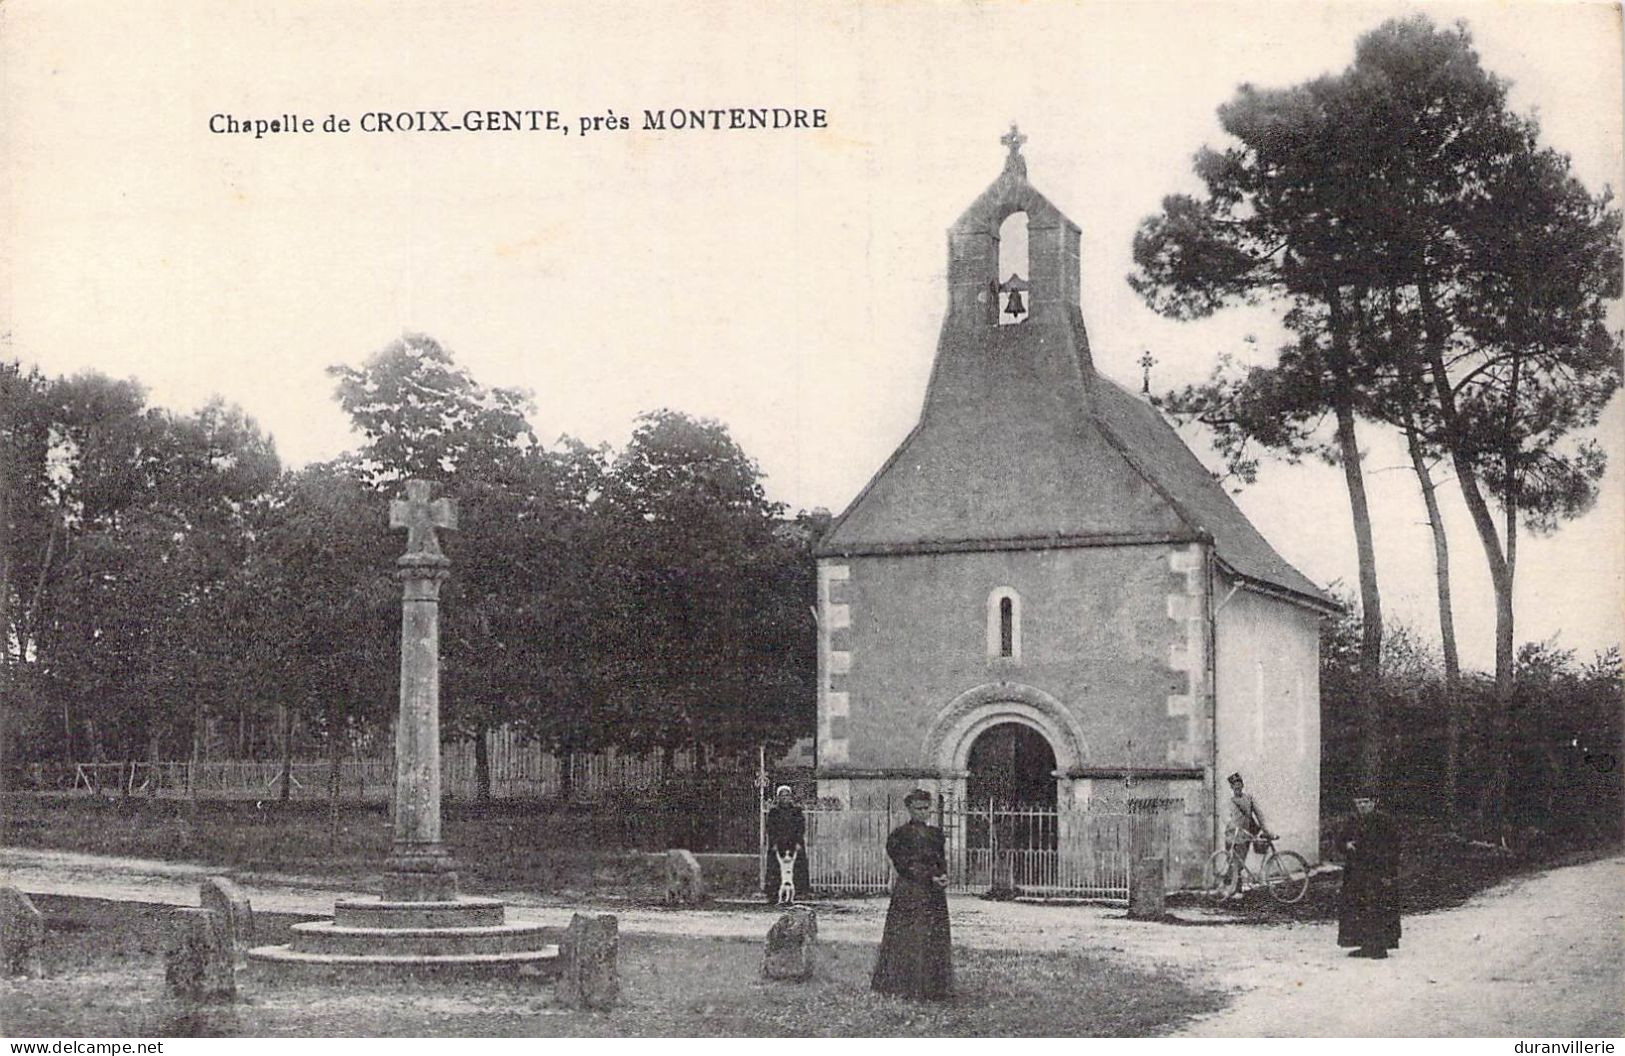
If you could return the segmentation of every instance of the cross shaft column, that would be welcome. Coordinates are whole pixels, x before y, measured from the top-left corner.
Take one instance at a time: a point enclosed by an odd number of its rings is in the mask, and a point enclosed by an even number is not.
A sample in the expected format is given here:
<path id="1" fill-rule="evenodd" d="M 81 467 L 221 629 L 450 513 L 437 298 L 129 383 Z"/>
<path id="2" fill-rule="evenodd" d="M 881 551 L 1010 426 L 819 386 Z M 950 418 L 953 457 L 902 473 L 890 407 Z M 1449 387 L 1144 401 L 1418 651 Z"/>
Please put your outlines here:
<path id="1" fill-rule="evenodd" d="M 399 712 L 396 726 L 393 846 L 386 864 L 383 898 L 393 901 L 446 901 L 456 898 L 458 881 L 453 862 L 441 840 L 441 784 L 439 714 L 439 596 L 441 584 L 449 577 L 450 560 L 440 550 L 433 529 L 455 527 L 455 510 L 447 500 L 428 502 L 428 484 L 410 480 L 406 500 L 391 503 L 391 527 L 408 529 L 408 552 L 398 559 L 397 577 L 403 584 Z"/>

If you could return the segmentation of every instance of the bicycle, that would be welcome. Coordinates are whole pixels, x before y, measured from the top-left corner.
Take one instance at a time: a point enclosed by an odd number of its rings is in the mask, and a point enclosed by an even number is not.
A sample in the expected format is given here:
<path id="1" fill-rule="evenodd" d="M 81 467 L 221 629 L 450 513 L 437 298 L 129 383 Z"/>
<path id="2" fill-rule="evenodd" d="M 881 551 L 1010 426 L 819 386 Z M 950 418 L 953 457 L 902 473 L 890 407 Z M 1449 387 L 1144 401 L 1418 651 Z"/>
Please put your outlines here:
<path id="1" fill-rule="evenodd" d="M 1243 855 L 1240 864 L 1240 890 L 1244 890 L 1249 880 L 1255 885 L 1262 883 L 1276 901 L 1282 904 L 1292 904 L 1301 900 L 1307 892 L 1309 881 L 1309 864 L 1297 852 L 1276 850 L 1273 834 L 1253 838 L 1249 851 L 1257 851 L 1261 856 L 1259 871 L 1255 873 L 1247 864 L 1247 855 Z M 1220 848 L 1208 860 L 1208 876 L 1214 891 L 1222 896 L 1229 888 L 1228 877 L 1231 858 L 1229 848 Z"/>

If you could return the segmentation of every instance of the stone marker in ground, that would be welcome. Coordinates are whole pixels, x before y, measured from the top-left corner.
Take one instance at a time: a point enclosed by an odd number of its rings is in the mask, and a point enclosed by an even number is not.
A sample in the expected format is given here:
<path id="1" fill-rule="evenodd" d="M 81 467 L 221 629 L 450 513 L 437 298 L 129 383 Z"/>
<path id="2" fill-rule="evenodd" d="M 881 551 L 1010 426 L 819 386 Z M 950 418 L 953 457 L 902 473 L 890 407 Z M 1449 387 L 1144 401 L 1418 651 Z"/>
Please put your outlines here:
<path id="1" fill-rule="evenodd" d="M 1128 916 L 1132 919 L 1149 920 L 1161 920 L 1165 914 L 1165 860 L 1160 857 L 1141 857 L 1134 860 L 1131 876 Z"/>
<path id="2" fill-rule="evenodd" d="M 669 904 L 694 905 L 705 901 L 706 893 L 701 866 L 693 853 L 685 849 L 672 849 L 667 851 L 665 901 Z"/>
<path id="3" fill-rule="evenodd" d="M 23 976 L 38 978 L 43 976 L 40 954 L 44 936 L 44 917 L 24 893 L 12 886 L 0 886 L 0 969 L 6 977 Z"/>
<path id="4" fill-rule="evenodd" d="M 813 974 L 817 933 L 816 913 L 810 906 L 798 905 L 783 914 L 768 932 L 762 972 L 768 978 L 798 980 L 809 979 Z"/>
<path id="5" fill-rule="evenodd" d="M 228 1000 L 235 996 L 235 956 L 228 937 L 228 918 L 222 914 L 205 908 L 180 908 L 171 911 L 164 921 L 165 982 L 171 995 L 190 1000 Z"/>
<path id="6" fill-rule="evenodd" d="M 246 951 L 251 947 L 254 933 L 252 908 L 246 895 L 228 878 L 215 876 L 205 879 L 200 885 L 200 901 L 203 908 L 219 913 L 224 919 L 229 946 L 233 950 L 234 962 L 240 968 L 246 963 Z"/>
<path id="7" fill-rule="evenodd" d="M 602 1010 L 614 1007 L 619 995 L 618 965 L 618 917 L 609 914 L 593 916 L 575 913 L 560 945 L 559 976 L 556 986 L 556 995 L 560 1003 L 568 1007 Z"/>

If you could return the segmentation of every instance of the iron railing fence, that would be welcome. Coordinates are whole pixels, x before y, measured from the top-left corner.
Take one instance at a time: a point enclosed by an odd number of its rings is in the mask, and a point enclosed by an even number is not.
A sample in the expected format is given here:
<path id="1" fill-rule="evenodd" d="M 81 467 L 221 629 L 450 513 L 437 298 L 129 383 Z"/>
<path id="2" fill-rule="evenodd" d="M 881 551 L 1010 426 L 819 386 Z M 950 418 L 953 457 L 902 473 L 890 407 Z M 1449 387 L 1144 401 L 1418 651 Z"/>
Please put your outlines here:
<path id="1" fill-rule="evenodd" d="M 1173 861 L 1175 833 L 1169 812 L 1132 807 L 1120 801 L 1087 802 L 1065 807 L 1014 805 L 940 798 L 931 818 L 945 833 L 950 892 L 961 893 L 999 893 L 1037 898 L 1127 900 L 1132 863 L 1137 856 L 1159 855 Z M 885 850 L 888 834 L 909 817 L 900 800 L 887 797 L 847 805 L 825 800 L 805 807 L 810 887 L 819 894 L 873 894 L 888 891 L 894 874 Z"/>

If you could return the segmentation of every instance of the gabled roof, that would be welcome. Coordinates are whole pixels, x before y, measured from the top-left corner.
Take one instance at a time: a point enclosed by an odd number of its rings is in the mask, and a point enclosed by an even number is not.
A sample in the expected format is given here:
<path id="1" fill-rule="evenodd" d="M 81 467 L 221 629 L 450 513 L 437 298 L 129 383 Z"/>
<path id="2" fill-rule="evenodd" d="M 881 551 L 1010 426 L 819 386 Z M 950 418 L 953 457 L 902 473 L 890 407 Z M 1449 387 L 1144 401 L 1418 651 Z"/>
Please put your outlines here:
<path id="1" fill-rule="evenodd" d="M 1094 418 L 1112 438 L 1120 453 L 1161 490 L 1177 508 L 1184 522 L 1213 540 L 1218 559 L 1233 574 L 1253 584 L 1281 589 L 1311 604 L 1334 610 L 1341 606 L 1303 574 L 1281 557 L 1245 516 L 1226 491 L 1184 443 L 1170 423 L 1151 405 L 1112 381 L 1096 374 L 1092 385 Z"/>
<path id="2" fill-rule="evenodd" d="M 1336 609 L 1335 603 L 1274 551 L 1155 408 L 1094 371 L 1077 295 L 1077 228 L 1026 182 L 1025 165 L 1012 148 L 1004 173 L 950 229 L 950 303 L 919 423 L 830 529 L 817 550 L 820 556 L 1038 548 L 1211 540 L 1220 566 L 1248 586 L 1317 608 Z M 998 225 L 1015 210 L 1028 213 L 1030 229 L 1045 232 L 1030 261 L 1033 292 L 1027 321 L 1000 326 L 987 310 L 986 287 L 997 282 Z"/>

